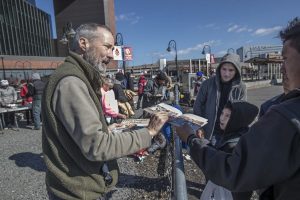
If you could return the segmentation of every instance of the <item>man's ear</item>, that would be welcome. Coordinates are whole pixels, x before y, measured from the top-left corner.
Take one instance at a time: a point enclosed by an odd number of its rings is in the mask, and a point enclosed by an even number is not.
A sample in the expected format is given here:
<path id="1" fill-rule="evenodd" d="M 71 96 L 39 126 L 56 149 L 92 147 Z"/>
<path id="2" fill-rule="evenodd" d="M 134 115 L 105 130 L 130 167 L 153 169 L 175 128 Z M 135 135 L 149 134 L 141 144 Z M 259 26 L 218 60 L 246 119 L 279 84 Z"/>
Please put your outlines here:
<path id="1" fill-rule="evenodd" d="M 79 46 L 81 51 L 84 52 L 86 52 L 86 50 L 89 46 L 89 43 L 87 39 L 83 37 L 80 37 L 78 43 L 79 41 Z"/>

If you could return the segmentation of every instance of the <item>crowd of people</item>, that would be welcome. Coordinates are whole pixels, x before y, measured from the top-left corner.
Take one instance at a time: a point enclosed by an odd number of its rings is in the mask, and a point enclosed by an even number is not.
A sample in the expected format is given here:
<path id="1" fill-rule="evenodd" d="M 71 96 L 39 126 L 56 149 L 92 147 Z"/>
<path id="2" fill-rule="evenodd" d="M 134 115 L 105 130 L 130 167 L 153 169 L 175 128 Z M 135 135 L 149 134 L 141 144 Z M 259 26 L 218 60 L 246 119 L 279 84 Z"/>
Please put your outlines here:
<path id="1" fill-rule="evenodd" d="M 112 53 L 115 43 L 112 31 L 104 25 L 89 23 L 78 27 L 73 41 L 70 45 L 70 54 L 45 83 L 38 73 L 33 73 L 30 81 L 22 81 L 19 88 L 23 106 L 32 106 L 32 111 L 25 114 L 27 119 L 32 118 L 36 130 L 42 129 L 42 139 L 43 157 L 47 168 L 45 181 L 48 194 L 50 200 L 72 199 L 106 199 L 106 193 L 118 183 L 119 168 L 116 159 L 128 155 L 136 155 L 139 159 L 168 145 L 168 135 L 165 130 L 170 131 L 167 112 L 158 112 L 151 115 L 144 113 L 143 117 L 150 118 L 149 125 L 142 128 L 127 129 L 121 133 L 114 132 L 122 120 L 134 117 L 136 109 L 151 107 L 161 102 L 169 102 L 172 88 L 172 80 L 165 72 L 159 71 L 154 78 L 141 74 L 135 89 L 133 75 L 129 72 L 117 72 L 114 76 L 106 74 L 106 66 L 113 57 Z M 189 154 L 203 172 L 208 182 L 200 199 L 208 199 L 215 195 L 217 190 L 226 192 L 226 199 L 243 200 L 250 200 L 253 191 L 258 191 L 261 199 L 297 199 L 299 195 L 300 165 L 299 155 L 300 129 L 299 89 L 300 85 L 300 21 L 296 17 L 280 34 L 283 44 L 283 63 L 282 67 L 284 92 L 263 104 L 260 109 L 247 101 L 247 91 L 241 77 L 241 69 L 239 56 L 233 53 L 225 54 L 212 76 L 206 78 L 203 73 L 198 71 L 193 93 L 196 97 L 193 109 L 194 114 L 208 119 L 208 124 L 196 131 L 187 124 L 176 127 L 176 133 L 188 147 Z M 10 104 L 16 104 L 18 99 L 17 91 L 5 80 L 0 81 L 0 105 L 5 108 Z M 5 121 L 9 128 L 14 125 L 15 120 L 14 111 L 5 114 Z M 43 122 L 41 127 L 41 114 Z"/>
<path id="2" fill-rule="evenodd" d="M 41 79 L 40 75 L 37 73 L 33 73 L 31 79 L 26 81 L 25 80 L 21 80 L 19 85 L 10 85 L 8 80 L 1 80 L 0 85 L 0 104 L 2 108 L 13 108 L 21 106 L 26 106 L 30 109 L 25 112 L 26 114 L 27 124 L 30 124 L 30 119 L 34 124 L 34 129 L 39 131 L 41 122 L 41 99 L 43 91 L 45 84 Z M 15 113 L 13 110 L 10 112 L 4 112 L 4 128 L 16 128 L 16 120 Z"/>

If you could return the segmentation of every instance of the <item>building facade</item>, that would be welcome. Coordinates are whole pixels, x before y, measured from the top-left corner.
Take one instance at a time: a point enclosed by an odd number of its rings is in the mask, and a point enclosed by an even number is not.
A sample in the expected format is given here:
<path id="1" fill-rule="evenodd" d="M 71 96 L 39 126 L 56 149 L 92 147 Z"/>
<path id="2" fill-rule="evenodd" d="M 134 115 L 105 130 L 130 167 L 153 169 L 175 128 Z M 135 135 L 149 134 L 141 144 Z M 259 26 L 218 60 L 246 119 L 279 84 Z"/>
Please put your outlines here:
<path id="1" fill-rule="evenodd" d="M 241 61 L 243 62 L 252 58 L 257 57 L 265 57 L 266 54 L 272 53 L 281 54 L 282 48 L 284 46 L 280 45 L 257 45 L 253 46 L 243 46 L 237 49 L 237 53 L 240 57 Z"/>
<path id="2" fill-rule="evenodd" d="M 67 54 L 69 45 L 59 42 L 64 35 L 68 24 L 71 25 L 75 29 L 80 25 L 86 23 L 96 23 L 105 25 L 109 27 L 115 35 L 115 23 L 114 0 L 88 0 L 90 1 L 82 0 L 54 0 L 54 5 L 57 36 L 57 40 L 55 43 L 56 49 L 56 56 L 66 56 Z"/>
<path id="3" fill-rule="evenodd" d="M 7 55 L 3 56 L 4 55 L 0 56 L 0 80 L 5 79 L 9 81 L 10 83 L 14 83 L 14 85 L 20 83 L 21 80 L 30 80 L 32 76 L 33 73 L 39 73 L 41 77 L 47 76 L 51 74 L 59 65 L 63 63 L 65 58 L 61 57 L 51 57 L 29 56 L 15 56 Z"/>
<path id="4" fill-rule="evenodd" d="M 43 11 L 39 9 L 35 6 L 35 1 L 15 0 L 0 0 L 0 55 L 9 55 L 32 56 L 52 56 L 52 49 L 51 42 L 52 38 L 51 31 L 51 20 L 50 15 Z"/>

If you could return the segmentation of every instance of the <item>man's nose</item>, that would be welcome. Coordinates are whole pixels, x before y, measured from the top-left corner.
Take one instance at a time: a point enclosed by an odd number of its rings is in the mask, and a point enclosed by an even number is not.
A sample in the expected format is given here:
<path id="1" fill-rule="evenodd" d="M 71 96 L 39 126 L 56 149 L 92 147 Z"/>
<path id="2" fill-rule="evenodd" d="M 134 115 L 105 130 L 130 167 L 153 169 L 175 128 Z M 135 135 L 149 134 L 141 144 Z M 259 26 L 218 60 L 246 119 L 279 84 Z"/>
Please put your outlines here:
<path id="1" fill-rule="evenodd" d="M 107 56 L 109 59 L 113 59 L 113 51 L 114 50 L 110 49 Z"/>

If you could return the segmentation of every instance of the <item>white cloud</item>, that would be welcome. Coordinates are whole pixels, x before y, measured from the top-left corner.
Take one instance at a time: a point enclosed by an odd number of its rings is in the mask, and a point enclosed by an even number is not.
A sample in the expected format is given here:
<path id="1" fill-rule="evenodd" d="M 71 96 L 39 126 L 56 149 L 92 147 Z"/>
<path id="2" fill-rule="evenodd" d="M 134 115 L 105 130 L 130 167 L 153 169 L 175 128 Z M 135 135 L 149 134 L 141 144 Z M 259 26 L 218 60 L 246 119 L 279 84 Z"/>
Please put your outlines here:
<path id="1" fill-rule="evenodd" d="M 227 30 L 227 32 L 232 32 L 238 28 L 239 26 L 235 24 L 235 25 L 230 26 Z"/>
<path id="2" fill-rule="evenodd" d="M 213 45 L 217 45 L 221 42 L 217 40 L 213 40 L 199 44 L 195 45 L 195 46 L 184 49 L 182 49 L 178 51 L 178 55 L 185 55 L 190 53 L 194 51 L 197 51 L 202 52 L 203 47 L 206 45 L 212 46 Z"/>
<path id="3" fill-rule="evenodd" d="M 229 28 L 228 27 L 227 32 L 234 32 L 239 33 L 248 31 L 246 32 L 251 32 L 254 30 L 250 28 L 249 28 L 246 26 L 242 26 L 235 24 L 231 24 Z"/>
<path id="4" fill-rule="evenodd" d="M 209 41 L 195 45 L 196 46 L 185 48 L 186 49 L 181 49 L 177 51 L 178 56 L 181 55 L 187 55 L 192 52 L 197 51 L 201 54 L 204 46 L 207 45 L 211 46 L 210 47 L 214 46 L 218 46 L 221 42 L 220 40 L 211 40 Z M 173 50 L 170 52 L 164 53 L 160 53 L 156 52 L 157 57 L 161 58 L 165 58 L 171 56 L 169 55 L 175 56 L 175 51 Z"/>
<path id="5" fill-rule="evenodd" d="M 219 30 L 221 27 L 215 23 L 210 23 L 208 24 L 202 25 L 198 25 L 197 28 L 201 30 L 206 29 Z"/>
<path id="6" fill-rule="evenodd" d="M 256 30 L 255 31 L 253 34 L 253 35 L 258 36 L 262 36 L 269 35 L 275 32 L 277 32 L 283 28 L 280 26 L 274 26 L 276 27 L 266 28 L 260 28 Z"/>
<path id="7" fill-rule="evenodd" d="M 119 16 L 115 16 L 115 20 L 117 21 L 121 21 L 128 22 L 133 25 L 134 24 L 138 23 L 141 18 L 141 17 L 136 15 L 136 13 L 132 12 L 133 13 L 121 14 Z"/>
<path id="8" fill-rule="evenodd" d="M 243 32 L 248 30 L 247 27 L 243 27 L 236 30 L 237 33 Z"/>

